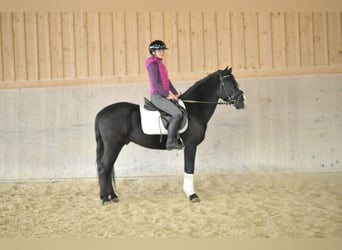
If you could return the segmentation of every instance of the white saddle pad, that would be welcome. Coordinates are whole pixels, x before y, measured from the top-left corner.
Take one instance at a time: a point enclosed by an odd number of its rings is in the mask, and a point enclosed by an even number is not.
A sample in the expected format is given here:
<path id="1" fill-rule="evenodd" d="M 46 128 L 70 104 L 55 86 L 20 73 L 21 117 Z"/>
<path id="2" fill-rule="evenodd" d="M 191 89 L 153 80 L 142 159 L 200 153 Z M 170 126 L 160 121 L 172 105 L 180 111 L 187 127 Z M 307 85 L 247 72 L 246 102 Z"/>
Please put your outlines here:
<path id="1" fill-rule="evenodd" d="M 162 134 L 163 135 L 167 135 L 168 133 L 167 128 L 166 130 L 162 122 L 160 112 L 158 111 L 151 111 L 147 110 L 144 108 L 144 104 L 141 104 L 140 107 L 141 123 L 143 132 L 146 134 L 151 135 L 158 135 Z M 186 130 L 188 126 L 188 121 L 187 119 L 185 125 L 177 132 L 180 134 L 186 131 Z M 180 100 L 178 100 L 179 104 L 183 107 L 185 108 L 184 102 Z"/>

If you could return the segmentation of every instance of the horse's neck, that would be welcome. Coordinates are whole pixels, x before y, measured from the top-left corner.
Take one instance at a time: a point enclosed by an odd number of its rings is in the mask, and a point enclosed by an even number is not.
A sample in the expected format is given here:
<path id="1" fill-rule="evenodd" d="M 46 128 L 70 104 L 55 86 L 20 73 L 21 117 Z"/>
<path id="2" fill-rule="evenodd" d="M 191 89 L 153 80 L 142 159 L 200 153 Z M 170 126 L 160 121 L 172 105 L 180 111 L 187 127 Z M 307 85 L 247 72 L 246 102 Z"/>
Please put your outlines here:
<path id="1" fill-rule="evenodd" d="M 208 80 L 208 81 L 204 83 L 197 89 L 191 93 L 187 97 L 187 99 L 189 99 L 201 102 L 201 101 L 206 102 L 211 102 L 214 104 L 200 103 L 195 103 L 192 107 L 196 112 L 194 113 L 198 116 L 197 118 L 201 120 L 201 122 L 205 124 L 209 121 L 213 114 L 217 106 L 218 98 L 216 89 L 218 89 L 212 84 L 216 84 Z"/>
<path id="2" fill-rule="evenodd" d="M 215 111 L 217 106 L 217 104 L 199 104 L 204 106 L 201 106 L 200 114 L 201 120 L 204 123 L 208 123 L 208 122 L 211 118 Z M 218 98 L 212 98 L 210 101 L 214 103 L 216 102 L 216 103 L 218 102 Z"/>

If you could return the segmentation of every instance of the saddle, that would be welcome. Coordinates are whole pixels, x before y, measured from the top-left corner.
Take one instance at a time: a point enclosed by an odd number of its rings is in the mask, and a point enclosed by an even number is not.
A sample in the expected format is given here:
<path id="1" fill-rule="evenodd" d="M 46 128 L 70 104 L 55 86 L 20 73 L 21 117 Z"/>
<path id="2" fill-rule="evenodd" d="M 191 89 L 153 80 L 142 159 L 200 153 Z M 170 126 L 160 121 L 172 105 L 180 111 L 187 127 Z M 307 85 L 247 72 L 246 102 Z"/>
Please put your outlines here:
<path id="1" fill-rule="evenodd" d="M 144 104 L 140 106 L 140 112 L 141 116 L 142 128 L 145 134 L 167 134 L 168 125 L 171 119 L 171 115 L 157 108 L 151 101 L 144 97 Z M 178 132 L 180 133 L 184 132 L 187 128 L 188 123 L 187 114 L 184 103 L 180 99 L 175 103 L 182 113 L 182 119 L 181 119 Z"/>

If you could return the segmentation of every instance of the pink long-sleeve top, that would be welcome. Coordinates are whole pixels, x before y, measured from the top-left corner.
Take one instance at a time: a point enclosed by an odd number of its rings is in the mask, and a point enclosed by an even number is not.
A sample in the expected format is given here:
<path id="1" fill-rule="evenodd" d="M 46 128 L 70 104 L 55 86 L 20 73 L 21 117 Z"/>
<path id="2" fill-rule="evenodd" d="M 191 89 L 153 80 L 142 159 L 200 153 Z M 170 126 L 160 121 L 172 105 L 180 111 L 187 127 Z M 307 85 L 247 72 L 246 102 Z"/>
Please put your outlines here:
<path id="1" fill-rule="evenodd" d="M 149 57 L 146 61 L 146 68 L 148 73 L 150 85 L 150 94 L 153 95 L 160 95 L 166 97 L 169 95 L 169 91 L 170 91 L 174 94 L 178 94 L 175 88 L 169 79 L 167 70 L 161 59 L 156 57 Z"/>

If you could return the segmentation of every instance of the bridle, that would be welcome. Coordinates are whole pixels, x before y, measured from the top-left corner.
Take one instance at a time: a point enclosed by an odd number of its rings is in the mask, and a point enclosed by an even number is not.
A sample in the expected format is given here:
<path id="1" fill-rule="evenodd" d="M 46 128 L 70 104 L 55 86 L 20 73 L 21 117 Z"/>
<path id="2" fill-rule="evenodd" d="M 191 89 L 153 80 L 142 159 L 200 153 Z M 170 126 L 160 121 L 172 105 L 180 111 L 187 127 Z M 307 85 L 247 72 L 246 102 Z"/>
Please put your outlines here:
<path id="1" fill-rule="evenodd" d="M 241 99 L 244 93 L 243 91 L 239 90 L 235 93 L 231 95 L 229 94 L 227 89 L 223 86 L 225 86 L 225 82 L 224 79 L 233 77 L 231 74 L 223 76 L 222 75 L 220 71 L 219 75 L 220 81 L 220 93 L 221 91 L 220 97 L 223 101 L 214 102 L 210 101 L 202 101 L 192 100 L 182 99 L 183 102 L 190 103 L 210 104 L 214 104 L 223 105 L 221 104 L 230 105 L 234 104 L 237 102 Z M 226 98 L 222 98 L 225 94 Z"/>
<path id="2" fill-rule="evenodd" d="M 219 74 L 220 80 L 220 84 L 221 96 L 220 98 L 226 102 L 226 104 L 232 105 L 239 101 L 242 97 L 244 93 L 242 90 L 239 90 L 234 93 L 231 95 L 230 96 L 227 90 L 224 86 L 225 84 L 224 79 L 229 78 L 233 78 L 233 75 L 229 74 L 229 75 L 222 76 L 220 72 Z M 223 98 L 223 94 L 225 94 L 226 98 Z"/>

